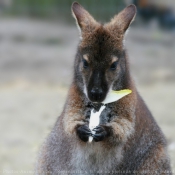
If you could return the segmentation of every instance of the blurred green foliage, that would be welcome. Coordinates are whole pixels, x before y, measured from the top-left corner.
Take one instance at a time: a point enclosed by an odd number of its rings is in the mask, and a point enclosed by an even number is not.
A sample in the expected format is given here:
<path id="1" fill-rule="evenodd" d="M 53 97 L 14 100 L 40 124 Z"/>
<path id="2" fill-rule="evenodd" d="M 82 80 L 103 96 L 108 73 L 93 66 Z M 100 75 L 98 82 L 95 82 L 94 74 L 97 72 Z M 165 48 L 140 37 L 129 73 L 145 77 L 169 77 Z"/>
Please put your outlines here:
<path id="1" fill-rule="evenodd" d="M 13 0 L 10 9 L 10 13 L 14 15 L 20 15 L 32 17 L 40 17 L 45 18 L 43 17 L 56 18 L 67 18 L 69 19 L 71 15 L 71 4 L 75 1 L 73 0 Z M 108 20 L 115 14 L 121 10 L 124 6 L 124 1 L 122 0 L 77 0 L 80 4 L 86 8 L 93 16 L 99 20 L 104 20 L 102 21 Z"/>

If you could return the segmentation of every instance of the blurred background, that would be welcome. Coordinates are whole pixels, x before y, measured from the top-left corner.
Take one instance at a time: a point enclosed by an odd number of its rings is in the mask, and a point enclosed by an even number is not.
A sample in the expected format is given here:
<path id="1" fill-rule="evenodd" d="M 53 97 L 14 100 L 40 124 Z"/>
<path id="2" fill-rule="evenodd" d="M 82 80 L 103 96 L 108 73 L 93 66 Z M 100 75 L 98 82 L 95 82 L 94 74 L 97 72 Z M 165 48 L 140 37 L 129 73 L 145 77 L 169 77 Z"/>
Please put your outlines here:
<path id="1" fill-rule="evenodd" d="M 4 173 L 13 174 L 33 174 L 34 165 L 39 147 L 53 126 L 57 118 L 61 112 L 65 101 L 68 89 L 72 79 L 73 63 L 79 38 L 78 33 L 70 8 L 73 0 L 0 0 L 0 104 L 0 174 Z M 169 0 L 85 0 L 77 0 L 99 21 L 106 22 L 127 5 L 133 3 L 137 6 L 138 12 L 135 22 L 132 25 L 126 40 L 126 46 L 130 59 L 131 71 L 138 89 L 166 136 L 168 143 L 168 151 L 171 158 L 172 167 L 175 173 L 175 0 Z"/>

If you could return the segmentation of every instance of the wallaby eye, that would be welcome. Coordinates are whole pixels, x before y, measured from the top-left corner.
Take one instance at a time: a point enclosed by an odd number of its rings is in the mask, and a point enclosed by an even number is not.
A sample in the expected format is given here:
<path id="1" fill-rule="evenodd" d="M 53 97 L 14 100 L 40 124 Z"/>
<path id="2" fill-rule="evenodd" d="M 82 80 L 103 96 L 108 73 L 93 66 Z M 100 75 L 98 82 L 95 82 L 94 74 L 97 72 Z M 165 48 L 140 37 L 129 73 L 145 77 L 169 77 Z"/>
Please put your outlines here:
<path id="1" fill-rule="evenodd" d="M 89 64 L 88 63 L 84 58 L 83 61 L 83 66 L 85 69 L 88 68 Z"/>
<path id="2" fill-rule="evenodd" d="M 116 61 L 112 63 L 110 67 L 111 70 L 115 70 L 117 66 L 117 61 Z"/>

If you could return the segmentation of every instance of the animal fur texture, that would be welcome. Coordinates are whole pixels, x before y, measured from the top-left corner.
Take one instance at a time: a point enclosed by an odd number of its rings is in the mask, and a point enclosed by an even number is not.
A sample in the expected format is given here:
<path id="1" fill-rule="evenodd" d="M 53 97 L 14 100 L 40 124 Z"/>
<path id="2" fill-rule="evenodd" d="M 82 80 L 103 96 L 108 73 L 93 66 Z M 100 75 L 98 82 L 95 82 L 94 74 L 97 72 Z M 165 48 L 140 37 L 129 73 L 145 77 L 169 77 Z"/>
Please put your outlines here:
<path id="1" fill-rule="evenodd" d="M 150 174 L 166 174 L 170 175 L 171 171 L 169 158 L 167 154 L 167 145 L 166 140 L 161 130 L 155 121 L 141 97 L 137 91 L 130 75 L 128 59 L 123 42 L 126 31 L 136 15 L 136 9 L 133 4 L 127 7 L 117 15 L 107 24 L 100 24 L 80 5 L 75 1 L 72 6 L 72 12 L 80 31 L 80 39 L 75 59 L 73 80 L 68 93 L 67 99 L 63 111 L 57 120 L 51 132 L 43 144 L 40 151 L 37 163 L 36 174 L 48 175 L 73 174 L 90 174 L 94 175 L 99 174 Z M 115 102 L 109 104 L 101 115 L 100 125 L 96 129 L 97 134 L 93 135 L 94 139 L 92 143 L 88 143 L 88 139 L 91 134 L 88 128 L 89 120 L 89 114 L 92 107 L 91 102 L 99 103 L 104 100 L 110 89 L 114 90 L 131 89 L 132 93 Z"/>

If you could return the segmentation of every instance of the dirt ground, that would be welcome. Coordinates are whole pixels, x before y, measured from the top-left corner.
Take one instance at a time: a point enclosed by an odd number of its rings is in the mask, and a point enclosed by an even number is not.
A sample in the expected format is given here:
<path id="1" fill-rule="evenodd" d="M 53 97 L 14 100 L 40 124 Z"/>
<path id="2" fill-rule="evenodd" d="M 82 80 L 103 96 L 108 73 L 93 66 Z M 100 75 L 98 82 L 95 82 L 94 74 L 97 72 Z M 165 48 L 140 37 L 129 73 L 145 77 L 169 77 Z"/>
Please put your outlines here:
<path id="1" fill-rule="evenodd" d="M 32 173 L 37 154 L 39 147 L 51 129 L 62 110 L 70 83 L 72 78 L 74 56 L 76 51 L 76 46 L 78 42 L 78 32 L 75 26 L 71 26 L 58 22 L 51 22 L 34 20 L 20 19 L 0 19 L 0 103 L 0 134 L 1 138 L 0 151 L 0 174 L 4 173 L 13 174 L 27 174 Z M 127 37 L 126 44 L 130 61 L 132 73 L 139 91 L 155 117 L 156 120 L 163 131 L 168 141 L 168 150 L 171 160 L 173 170 L 175 174 L 175 57 L 175 33 L 163 31 L 159 30 L 154 24 L 142 27 L 132 26 Z"/>

